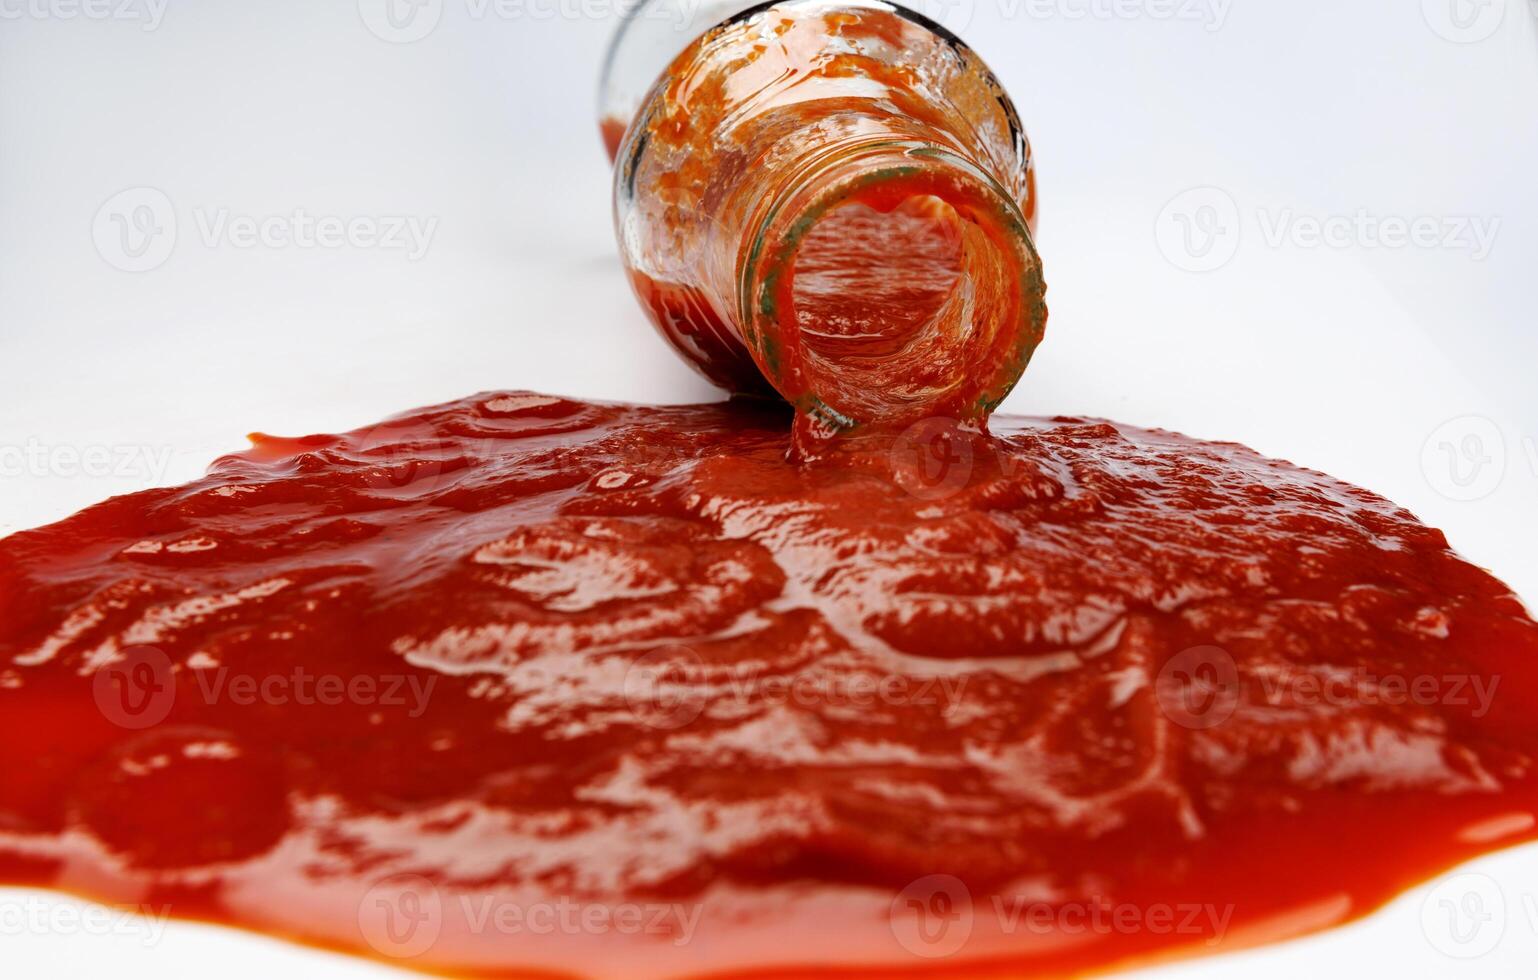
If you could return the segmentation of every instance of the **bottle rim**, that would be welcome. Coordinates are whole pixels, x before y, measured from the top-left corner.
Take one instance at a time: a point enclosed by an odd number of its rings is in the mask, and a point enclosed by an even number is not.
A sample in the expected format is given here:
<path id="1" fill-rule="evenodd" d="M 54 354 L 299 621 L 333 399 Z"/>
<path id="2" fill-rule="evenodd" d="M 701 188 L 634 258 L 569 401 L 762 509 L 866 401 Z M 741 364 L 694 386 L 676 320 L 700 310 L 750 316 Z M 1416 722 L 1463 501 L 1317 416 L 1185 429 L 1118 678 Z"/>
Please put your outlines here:
<path id="1" fill-rule="evenodd" d="M 1029 222 L 1011 192 L 976 163 L 947 148 L 914 140 L 864 137 L 820 147 L 793 170 L 780 194 L 765 202 L 751 220 L 737 266 L 738 304 L 744 344 L 771 385 L 804 416 L 815 417 L 828 432 L 843 431 L 870 423 L 903 423 L 938 414 L 981 423 L 1015 387 L 1044 335 L 1046 319 L 1045 285 Z M 947 388 L 930 398 L 890 402 L 876 416 L 818 385 L 818 371 L 801 336 L 793 296 L 797 255 L 809 231 L 835 207 L 895 189 L 905 196 L 935 196 L 980 230 L 990 252 L 983 258 L 1002 271 L 999 283 L 973 283 L 976 288 L 997 290 L 997 314 L 992 321 L 966 323 L 971 350 L 985 363 L 969 363 Z"/>

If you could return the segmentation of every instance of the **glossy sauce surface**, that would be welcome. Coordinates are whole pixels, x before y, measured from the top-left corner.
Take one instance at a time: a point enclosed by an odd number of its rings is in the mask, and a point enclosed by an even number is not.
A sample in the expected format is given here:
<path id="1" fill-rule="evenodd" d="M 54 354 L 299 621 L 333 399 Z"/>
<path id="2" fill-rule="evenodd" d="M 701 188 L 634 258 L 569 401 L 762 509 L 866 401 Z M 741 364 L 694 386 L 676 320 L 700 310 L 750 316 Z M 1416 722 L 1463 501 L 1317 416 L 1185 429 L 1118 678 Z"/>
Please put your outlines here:
<path id="1" fill-rule="evenodd" d="M 817 464 L 787 464 L 789 411 L 755 403 L 659 408 L 593 404 L 522 392 L 482 394 L 342 436 L 262 437 L 193 484 L 113 499 L 59 524 L 0 540 L 0 867 L 3 877 L 225 922 L 438 971 L 650 977 L 722 973 L 1043 974 L 1099 968 L 1172 952 L 1215 952 L 1361 916 L 1405 887 L 1478 852 L 1532 838 L 1538 798 L 1538 629 L 1502 583 L 1453 555 L 1442 535 L 1380 497 L 1238 447 L 1085 419 L 994 418 L 990 438 L 940 422 L 845 441 Z"/>

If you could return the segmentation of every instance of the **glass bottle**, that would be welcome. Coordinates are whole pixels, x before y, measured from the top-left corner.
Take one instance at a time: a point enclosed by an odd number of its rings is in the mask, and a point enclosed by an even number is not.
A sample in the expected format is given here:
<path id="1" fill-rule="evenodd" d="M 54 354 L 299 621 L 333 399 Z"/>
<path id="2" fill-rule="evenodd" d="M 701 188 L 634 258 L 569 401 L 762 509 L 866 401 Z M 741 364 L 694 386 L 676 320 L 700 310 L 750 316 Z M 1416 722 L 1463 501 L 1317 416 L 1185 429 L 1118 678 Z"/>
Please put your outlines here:
<path id="1" fill-rule="evenodd" d="M 643 92 L 639 81 L 694 24 L 658 11 L 677 0 L 651 0 L 631 10 L 610 52 L 601 97 L 605 136 L 615 157 L 614 212 L 621 254 L 637 295 L 664 337 L 707 378 L 734 392 L 775 390 L 795 407 L 797 449 L 813 452 L 819 440 L 859 427 L 945 416 L 981 426 L 1023 373 L 1045 327 L 1044 281 L 1033 238 L 1036 201 L 1030 149 L 1015 108 L 995 77 L 971 49 L 923 15 L 884 2 L 791 0 L 747 8 L 719 3 L 696 10 L 693 23 L 720 13 L 724 19 L 700 33 Z"/>

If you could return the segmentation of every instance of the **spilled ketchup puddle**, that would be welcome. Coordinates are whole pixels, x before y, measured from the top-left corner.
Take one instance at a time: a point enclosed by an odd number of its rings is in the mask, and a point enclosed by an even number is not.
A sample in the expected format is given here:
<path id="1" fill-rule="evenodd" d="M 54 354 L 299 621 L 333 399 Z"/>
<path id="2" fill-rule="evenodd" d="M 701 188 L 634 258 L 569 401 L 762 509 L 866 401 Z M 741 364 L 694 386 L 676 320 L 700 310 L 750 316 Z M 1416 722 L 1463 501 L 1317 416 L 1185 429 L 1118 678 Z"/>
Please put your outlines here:
<path id="1" fill-rule="evenodd" d="M 990 438 L 937 423 L 847 442 L 817 464 L 787 465 L 788 413 L 750 403 L 652 409 L 502 392 L 446 404 L 347 435 L 259 439 L 191 485 L 112 499 L 61 523 L 0 540 L 0 876 L 447 972 L 655 977 L 685 974 L 1052 974 L 1243 946 L 1346 921 L 1470 855 L 1533 837 L 1538 797 L 1538 629 L 1504 585 L 1451 553 L 1443 536 L 1380 497 L 1238 447 L 1090 420 L 994 418 Z"/>

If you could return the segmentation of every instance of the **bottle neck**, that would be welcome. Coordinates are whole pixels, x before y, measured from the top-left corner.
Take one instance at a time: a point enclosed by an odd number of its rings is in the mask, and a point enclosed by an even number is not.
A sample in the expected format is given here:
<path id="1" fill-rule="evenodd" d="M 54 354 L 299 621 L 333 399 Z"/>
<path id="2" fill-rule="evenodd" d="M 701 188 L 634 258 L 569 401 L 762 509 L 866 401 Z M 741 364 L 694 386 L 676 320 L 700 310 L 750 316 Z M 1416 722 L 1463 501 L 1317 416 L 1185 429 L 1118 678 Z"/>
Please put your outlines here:
<path id="1" fill-rule="evenodd" d="M 1019 380 L 1044 332 L 1046 313 L 1041 267 L 1027 220 L 1014 196 L 981 167 L 948 145 L 891 133 L 830 140 L 778 174 L 746 223 L 736 271 L 737 309 L 744 342 L 764 376 L 798 410 L 804 440 L 868 425 L 902 425 L 941 415 L 980 425 Z"/>

